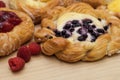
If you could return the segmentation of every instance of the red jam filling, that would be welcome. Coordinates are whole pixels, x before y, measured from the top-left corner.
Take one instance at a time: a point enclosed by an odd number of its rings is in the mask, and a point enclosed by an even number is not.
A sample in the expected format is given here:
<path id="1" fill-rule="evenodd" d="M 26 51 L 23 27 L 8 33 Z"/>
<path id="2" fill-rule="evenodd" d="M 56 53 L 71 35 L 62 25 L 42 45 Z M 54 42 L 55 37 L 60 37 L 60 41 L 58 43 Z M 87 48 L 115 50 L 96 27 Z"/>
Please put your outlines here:
<path id="1" fill-rule="evenodd" d="M 6 7 L 5 3 L 2 1 L 0 1 L 0 9 L 2 7 Z"/>
<path id="2" fill-rule="evenodd" d="M 8 11 L 0 11 L 0 33 L 10 32 L 15 26 L 20 24 L 22 21 L 14 12 Z"/>

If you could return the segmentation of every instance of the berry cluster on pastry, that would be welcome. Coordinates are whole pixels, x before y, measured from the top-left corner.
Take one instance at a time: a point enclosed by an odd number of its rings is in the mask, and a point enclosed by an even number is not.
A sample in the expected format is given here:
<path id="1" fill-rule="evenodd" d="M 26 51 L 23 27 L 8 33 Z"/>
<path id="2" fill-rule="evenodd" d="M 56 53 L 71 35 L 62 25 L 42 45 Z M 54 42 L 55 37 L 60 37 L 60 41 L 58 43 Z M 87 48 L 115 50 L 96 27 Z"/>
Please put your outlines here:
<path id="1" fill-rule="evenodd" d="M 24 13 L 19 11 L 13 10 L 6 8 L 6 6 L 4 2 L 0 1 L 0 56 L 4 56 L 8 55 L 17 49 L 24 43 L 31 39 L 33 35 L 34 29 L 34 25 L 30 17 Z"/>
<path id="2" fill-rule="evenodd" d="M 34 35 L 35 41 L 39 43 L 40 43 L 41 47 L 43 53 L 50 56 L 50 55 L 54 55 L 59 59 L 68 62 L 76 62 L 81 60 L 84 61 L 95 61 L 101 59 L 105 56 L 110 56 L 116 53 L 119 53 L 120 51 L 120 19 L 115 16 L 101 9 L 94 9 L 93 7 L 86 3 L 78 2 L 66 7 L 57 7 L 51 11 L 53 15 L 53 17 L 51 18 L 44 18 L 41 22 L 41 26 L 42 28 L 36 31 Z"/>

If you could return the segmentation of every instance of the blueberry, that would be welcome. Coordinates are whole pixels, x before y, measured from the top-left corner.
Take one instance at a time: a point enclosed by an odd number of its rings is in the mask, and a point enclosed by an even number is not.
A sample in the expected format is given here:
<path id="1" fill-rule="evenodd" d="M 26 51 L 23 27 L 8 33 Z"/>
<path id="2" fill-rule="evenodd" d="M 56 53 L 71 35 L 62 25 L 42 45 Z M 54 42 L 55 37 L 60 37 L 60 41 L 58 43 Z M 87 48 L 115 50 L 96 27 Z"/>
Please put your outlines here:
<path id="1" fill-rule="evenodd" d="M 61 35 L 65 38 L 69 38 L 70 37 L 72 33 L 71 32 L 66 30 L 66 31 L 64 35 Z"/>
<path id="2" fill-rule="evenodd" d="M 71 24 L 67 24 L 62 28 L 65 29 L 69 29 L 73 26 Z"/>
<path id="3" fill-rule="evenodd" d="M 74 25 L 76 26 L 74 27 L 77 27 L 82 26 L 80 25 L 82 24 L 78 23 Z"/>
<path id="4" fill-rule="evenodd" d="M 104 33 L 106 32 L 102 29 L 97 29 L 96 31 L 99 33 Z"/>
<path id="5" fill-rule="evenodd" d="M 84 23 L 83 25 L 84 29 L 85 27 L 87 30 L 90 25 L 86 23 Z"/>
<path id="6" fill-rule="evenodd" d="M 77 33 L 81 34 L 82 32 L 82 28 L 79 28 L 77 31 Z"/>
<path id="7" fill-rule="evenodd" d="M 72 32 L 76 29 L 72 28 L 71 27 L 70 32 Z"/>
<path id="8" fill-rule="evenodd" d="M 107 32 L 108 28 L 108 25 L 106 25 L 105 27 L 104 25 L 104 30 L 106 30 Z"/>
<path id="9" fill-rule="evenodd" d="M 57 37 L 60 37 L 61 36 L 61 32 L 57 30 L 54 31 Z"/>
<path id="10" fill-rule="evenodd" d="M 72 28 L 75 28 L 77 26 L 74 24 L 72 24 Z"/>
<path id="11" fill-rule="evenodd" d="M 89 33 L 93 32 L 93 27 L 91 26 L 88 27 L 88 32 L 91 32 Z"/>
<path id="12" fill-rule="evenodd" d="M 72 28 L 79 27 L 82 25 L 79 23 L 76 24 L 72 24 Z"/>
<path id="13" fill-rule="evenodd" d="M 86 40 L 86 36 L 82 36 L 84 35 L 78 37 L 79 42 L 80 41 L 85 41 Z"/>
<path id="14" fill-rule="evenodd" d="M 91 25 L 92 28 L 96 28 L 96 26 L 95 25 Z"/>
<path id="15" fill-rule="evenodd" d="M 89 34 L 94 35 L 97 34 L 93 31 L 93 32 Z"/>
<path id="16" fill-rule="evenodd" d="M 65 33 L 64 38 L 68 38 L 72 35 L 69 34 L 66 34 Z"/>
<path id="17" fill-rule="evenodd" d="M 88 24 L 94 22 L 90 19 L 86 19 L 82 20 L 83 24 L 87 24 L 86 23 Z"/>
<path id="18" fill-rule="evenodd" d="M 87 34 L 84 34 L 82 35 L 85 39 L 89 36 Z"/>
<path id="19" fill-rule="evenodd" d="M 97 38 L 99 35 L 100 37 L 100 34 L 96 32 L 93 31 L 91 34 L 93 36 Z"/>
<path id="20" fill-rule="evenodd" d="M 61 33 L 61 35 L 65 35 L 66 34 L 66 30 L 63 30 Z"/>
<path id="21" fill-rule="evenodd" d="M 70 23 L 75 24 L 79 23 L 79 21 L 78 20 L 74 20 Z"/>

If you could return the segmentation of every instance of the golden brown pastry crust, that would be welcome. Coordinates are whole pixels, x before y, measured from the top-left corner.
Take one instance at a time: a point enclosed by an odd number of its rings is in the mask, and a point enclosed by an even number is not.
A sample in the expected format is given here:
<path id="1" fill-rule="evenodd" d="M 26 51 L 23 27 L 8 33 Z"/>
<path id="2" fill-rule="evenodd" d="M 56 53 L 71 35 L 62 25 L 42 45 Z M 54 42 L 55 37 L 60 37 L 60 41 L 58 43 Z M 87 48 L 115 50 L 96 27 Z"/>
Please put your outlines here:
<path id="1" fill-rule="evenodd" d="M 120 20 L 120 13 L 119 12 L 115 12 L 108 9 L 108 6 L 102 5 L 100 6 L 99 7 L 98 5 L 97 10 L 101 10 L 105 12 L 110 13 L 110 14 L 115 16 L 119 18 Z"/>
<path id="2" fill-rule="evenodd" d="M 83 2 L 89 3 L 91 5 L 95 8 L 101 5 L 105 5 L 109 3 L 109 1 L 110 1 L 112 0 L 107 1 L 109 0 L 9 0 L 9 5 L 11 9 L 14 9 L 19 10 L 25 12 L 33 19 L 34 23 L 40 23 L 40 20 L 47 17 L 51 18 L 52 17 L 51 12 L 51 10 L 52 12 L 55 7 L 56 9 L 56 6 L 62 6 L 66 7 L 74 3 Z"/>
<path id="3" fill-rule="evenodd" d="M 117 12 L 115 13 L 113 14 L 120 19 L 120 13 L 119 12 Z"/>
<path id="4" fill-rule="evenodd" d="M 36 42 L 40 43 L 38 42 L 44 42 L 48 40 L 48 39 L 52 37 L 52 38 L 55 37 L 55 33 L 52 31 L 46 28 L 41 28 L 43 29 L 38 29 L 34 35 L 36 35 L 34 37 Z"/>
<path id="5" fill-rule="evenodd" d="M 95 61 L 101 59 L 106 55 L 110 56 L 111 55 L 116 54 L 114 53 L 119 53 L 120 47 L 120 30 L 120 19 L 119 19 L 116 17 L 103 10 L 95 9 L 94 9 L 89 5 L 85 3 L 76 3 L 69 6 L 58 15 L 58 14 L 54 14 L 54 16 L 58 16 L 58 18 L 65 14 L 66 13 L 72 12 L 88 14 L 93 16 L 97 18 L 105 19 L 109 25 L 110 22 L 110 26 L 108 32 L 109 33 L 104 34 L 97 38 L 95 42 L 87 42 L 85 41 L 81 42 L 73 43 L 66 39 L 62 40 L 59 39 L 59 37 L 57 37 L 54 35 L 55 36 L 51 38 L 46 40 L 41 44 L 43 53 L 47 55 L 51 55 L 55 54 L 59 59 L 68 62 L 75 62 L 80 60 L 87 61 Z M 56 22 L 57 18 L 52 18 L 50 23 L 55 25 L 55 20 Z M 41 37 L 40 36 L 44 34 L 37 32 L 36 33 L 40 35 L 38 36 L 34 35 L 35 37 L 41 39 Z M 54 26 L 51 26 L 49 25 L 51 32 L 53 27 Z M 44 27 L 41 30 L 41 31 L 46 27 L 42 24 L 41 26 Z M 47 33 L 50 35 L 52 35 L 48 33 L 49 32 L 45 32 Z M 66 45 L 61 45 L 64 43 Z M 46 19 L 46 23 L 48 22 Z M 45 21 L 44 22 L 45 24 Z M 56 26 L 57 28 L 57 25 Z"/>
<path id="6" fill-rule="evenodd" d="M 16 13 L 16 15 L 20 17 L 21 20 L 22 18 L 22 22 L 18 25 L 14 27 L 12 31 L 5 33 L 0 33 L 0 56 L 4 56 L 8 55 L 14 51 L 18 48 L 19 48 L 20 44 L 21 45 L 32 38 L 34 30 L 34 26 L 32 21 L 29 16 L 22 12 L 17 11 L 4 8 L 0 8 L 0 11 L 11 11 L 15 13 Z"/>
<path id="7" fill-rule="evenodd" d="M 60 5 L 63 6 L 67 6 L 77 1 L 75 0 L 10 0 L 9 2 L 10 8 L 18 10 L 25 12 L 30 16 L 31 16 L 31 17 L 35 23 L 38 22 L 40 22 L 41 19 L 47 17 L 51 17 L 49 14 L 51 10 L 51 9 L 55 8 L 55 7 Z"/>
<path id="8" fill-rule="evenodd" d="M 89 4 L 95 8 L 101 5 L 106 5 L 110 3 L 110 2 L 114 0 L 77 0 L 83 2 L 84 2 Z"/>
<path id="9" fill-rule="evenodd" d="M 49 39 L 49 40 L 42 44 L 41 49 L 42 47 L 42 52 L 47 55 L 52 55 L 56 53 L 64 50 L 69 43 L 66 39 L 59 37 L 57 38 Z M 48 50 L 49 50 L 49 51 L 48 52 Z"/>

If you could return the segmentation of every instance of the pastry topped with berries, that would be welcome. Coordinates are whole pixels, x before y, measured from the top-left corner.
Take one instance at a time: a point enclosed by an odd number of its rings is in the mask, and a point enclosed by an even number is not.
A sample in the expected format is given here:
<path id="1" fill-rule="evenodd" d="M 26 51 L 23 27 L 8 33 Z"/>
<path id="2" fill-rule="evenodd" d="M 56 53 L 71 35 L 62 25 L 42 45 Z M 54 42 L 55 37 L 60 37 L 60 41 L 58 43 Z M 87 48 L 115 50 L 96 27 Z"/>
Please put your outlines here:
<path id="1" fill-rule="evenodd" d="M 30 17 L 24 13 L 19 11 L 7 9 L 8 8 L 0 8 L 0 56 L 4 56 L 8 55 L 14 51 L 19 48 L 19 46 L 31 39 L 33 35 L 34 30 L 34 26 L 32 21 Z M 0 7 L 5 7 L 5 6 L 3 2 L 0 2 Z"/>
<path id="2" fill-rule="evenodd" d="M 102 58 L 106 55 L 110 56 L 116 53 L 119 53 L 120 47 L 120 37 L 119 39 L 120 34 L 120 30 L 119 26 L 120 24 L 120 20 L 116 17 L 115 16 L 108 13 L 103 10 L 95 9 L 88 4 L 87 3 L 77 2 L 79 3 L 75 3 L 65 8 L 60 7 L 52 10 L 51 12 L 53 12 L 53 17 L 52 19 L 48 18 L 44 18 L 41 23 L 41 25 L 42 29 L 37 30 L 34 35 L 35 41 L 41 43 L 41 48 L 43 53 L 50 56 L 51 55 L 56 55 L 58 59 L 68 62 L 75 62 L 80 60 L 85 61 L 94 61 L 98 60 Z"/>

